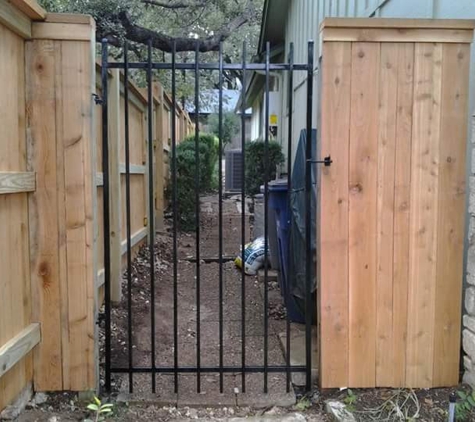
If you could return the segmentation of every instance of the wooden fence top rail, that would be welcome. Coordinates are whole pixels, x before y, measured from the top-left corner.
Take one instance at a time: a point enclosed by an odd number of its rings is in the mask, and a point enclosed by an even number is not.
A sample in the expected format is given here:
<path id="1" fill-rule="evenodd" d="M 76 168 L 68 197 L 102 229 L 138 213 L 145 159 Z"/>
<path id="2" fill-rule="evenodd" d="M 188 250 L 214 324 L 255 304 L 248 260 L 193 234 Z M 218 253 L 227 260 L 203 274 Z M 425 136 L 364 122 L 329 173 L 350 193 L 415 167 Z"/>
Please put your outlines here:
<path id="1" fill-rule="evenodd" d="M 411 29 L 446 29 L 473 30 L 475 27 L 475 20 L 469 19 L 417 19 L 395 18 L 325 18 L 320 26 L 320 30 L 327 28 L 388 28 Z"/>
<path id="2" fill-rule="evenodd" d="M 38 4 L 36 0 L 7 0 L 10 4 L 23 13 L 30 19 L 35 21 L 40 20 L 44 20 L 46 16 L 46 11 Z"/>

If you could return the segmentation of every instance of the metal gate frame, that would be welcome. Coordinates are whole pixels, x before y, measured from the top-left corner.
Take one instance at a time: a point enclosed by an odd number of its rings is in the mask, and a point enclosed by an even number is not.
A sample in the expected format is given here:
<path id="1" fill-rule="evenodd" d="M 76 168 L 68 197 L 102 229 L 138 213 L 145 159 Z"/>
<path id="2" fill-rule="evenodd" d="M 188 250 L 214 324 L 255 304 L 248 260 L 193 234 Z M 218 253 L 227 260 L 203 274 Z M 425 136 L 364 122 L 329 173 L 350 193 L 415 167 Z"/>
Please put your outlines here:
<path id="1" fill-rule="evenodd" d="M 263 366 L 246 366 L 245 276 L 244 265 L 241 271 L 241 333 L 242 339 L 241 366 L 224 366 L 223 335 L 223 183 L 222 159 L 219 160 L 219 319 L 219 367 L 202 367 L 200 360 L 200 233 L 199 216 L 200 212 L 199 193 L 199 70 L 219 70 L 219 157 L 223 151 L 222 128 L 223 122 L 223 72 L 227 70 L 242 71 L 242 95 L 245 95 L 248 72 L 253 71 L 265 72 L 265 120 L 266 124 L 265 145 L 264 228 L 265 248 L 268 252 L 268 194 L 269 164 L 268 155 L 269 133 L 269 84 L 271 71 L 287 72 L 288 82 L 288 104 L 290 112 L 287 136 L 287 171 L 289 191 L 291 190 L 292 156 L 292 146 L 293 72 L 298 71 L 307 72 L 306 130 L 308 135 L 312 129 L 314 41 L 308 41 L 308 61 L 303 64 L 294 63 L 294 45 L 290 44 L 288 61 L 284 63 L 270 63 L 270 43 L 266 43 L 265 63 L 246 63 L 246 44 L 243 42 L 242 63 L 223 64 L 223 45 L 219 46 L 219 63 L 204 63 L 199 61 L 200 44 L 197 40 L 194 63 L 176 63 L 176 44 L 172 44 L 172 63 L 153 62 L 152 57 L 152 41 L 148 41 L 148 57 L 146 62 L 128 62 L 128 43 L 124 44 L 124 62 L 109 62 L 108 43 L 106 38 L 102 42 L 102 109 L 104 240 L 105 314 L 105 390 L 111 391 L 111 374 L 129 374 L 129 392 L 133 392 L 133 375 L 139 373 L 151 373 L 152 392 L 156 393 L 156 374 L 163 373 L 174 374 L 174 388 L 176 394 L 179 388 L 178 377 L 179 373 L 195 373 L 197 377 L 197 392 L 201 391 L 201 373 L 219 373 L 221 394 L 223 390 L 224 373 L 242 373 L 242 393 L 246 392 L 246 373 L 264 373 L 264 393 L 268 393 L 268 373 L 286 373 L 286 389 L 290 392 L 291 372 L 306 372 L 306 390 L 310 392 L 312 385 L 311 373 L 312 365 L 312 317 L 314 313 L 314 305 L 312 299 L 312 285 L 311 216 L 312 167 L 317 161 L 312 158 L 312 147 L 309 136 L 306 146 L 306 285 L 305 312 L 306 364 L 301 366 L 290 365 L 290 320 L 288 314 L 286 324 L 286 365 L 270 366 L 268 362 L 268 277 L 267 252 L 264 274 L 264 358 Z M 172 143 L 172 179 L 174 310 L 174 365 L 170 367 L 157 366 L 155 362 L 155 325 L 154 220 L 153 181 L 154 177 L 153 152 L 153 100 L 152 83 L 154 70 L 172 71 L 172 104 L 176 108 L 176 71 L 193 71 L 195 79 L 195 155 L 197 164 L 195 174 L 196 228 L 196 281 L 197 285 L 196 304 L 197 311 L 196 341 L 197 361 L 194 367 L 179 367 L 178 332 L 178 275 L 177 230 L 176 115 L 172 113 L 171 139 Z M 149 232 L 151 307 L 151 347 L 152 361 L 148 367 L 133 367 L 132 333 L 133 329 L 131 290 L 132 281 L 131 270 L 132 258 L 130 200 L 130 159 L 128 102 L 130 69 L 143 69 L 147 75 L 148 122 Z M 109 183 L 108 118 L 108 69 L 121 69 L 124 73 L 124 99 L 126 203 L 128 334 L 128 367 L 111 367 L 111 312 Z M 241 103 L 241 149 L 245 151 L 245 101 Z M 242 157 L 242 180 L 241 201 L 245 204 L 245 153 Z M 245 207 L 242 207 L 241 222 L 241 243 L 245 245 Z M 242 248 L 242 258 L 244 263 L 244 248 Z"/>

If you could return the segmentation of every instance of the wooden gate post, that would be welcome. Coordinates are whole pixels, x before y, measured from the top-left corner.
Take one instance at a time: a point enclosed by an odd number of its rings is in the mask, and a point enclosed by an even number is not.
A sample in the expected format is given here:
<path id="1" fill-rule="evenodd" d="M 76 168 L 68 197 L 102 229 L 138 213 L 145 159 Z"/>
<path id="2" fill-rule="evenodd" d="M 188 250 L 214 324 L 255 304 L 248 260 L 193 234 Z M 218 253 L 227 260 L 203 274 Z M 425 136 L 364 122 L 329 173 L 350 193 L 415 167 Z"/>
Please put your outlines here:
<path id="1" fill-rule="evenodd" d="M 95 24 L 91 17 L 80 15 L 49 14 L 44 22 L 32 24 L 32 39 L 27 42 L 26 60 L 27 76 L 27 121 L 29 169 L 37 173 L 37 189 L 30 197 L 30 232 L 33 321 L 41 322 L 42 340 L 34 355 L 34 383 L 37 391 L 70 390 L 83 391 L 96 387 L 98 361 L 96 346 L 96 291 L 94 282 L 97 271 L 96 258 L 96 231 L 95 144 L 93 136 L 92 113 L 94 105 L 92 94 L 95 88 Z"/>

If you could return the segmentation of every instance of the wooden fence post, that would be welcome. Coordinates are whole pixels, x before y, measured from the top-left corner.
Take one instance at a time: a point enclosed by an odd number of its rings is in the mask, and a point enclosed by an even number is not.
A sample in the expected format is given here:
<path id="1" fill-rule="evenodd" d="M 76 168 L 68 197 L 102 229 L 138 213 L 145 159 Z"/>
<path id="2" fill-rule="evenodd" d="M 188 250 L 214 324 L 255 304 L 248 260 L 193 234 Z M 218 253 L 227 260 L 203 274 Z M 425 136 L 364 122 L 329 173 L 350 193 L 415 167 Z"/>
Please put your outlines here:
<path id="1" fill-rule="evenodd" d="M 111 302 L 118 303 L 121 299 L 121 283 L 122 279 L 121 260 L 121 241 L 122 237 L 121 228 L 121 187 L 120 164 L 120 79 L 120 73 L 119 69 L 112 69 L 108 89 L 108 108 L 109 112 L 108 121 L 108 127 L 109 133 L 108 137 L 109 153 L 109 186 L 110 208 L 110 240 L 111 264 L 110 268 L 111 286 Z"/>
<path id="2" fill-rule="evenodd" d="M 35 353 L 34 362 L 34 383 L 37 391 L 66 390 L 84 391 L 96 387 L 97 376 L 96 323 L 96 298 L 95 279 L 97 271 L 95 227 L 97 223 L 95 185 L 95 143 L 93 139 L 92 113 L 94 105 L 92 95 L 95 85 L 94 55 L 95 41 L 95 24 L 91 17 L 80 15 L 49 14 L 44 22 L 32 24 L 32 40 L 27 42 L 26 58 L 28 158 L 29 169 L 37 172 L 37 189 L 30 197 L 30 228 L 32 303 L 33 321 L 41 323 L 42 340 Z"/>

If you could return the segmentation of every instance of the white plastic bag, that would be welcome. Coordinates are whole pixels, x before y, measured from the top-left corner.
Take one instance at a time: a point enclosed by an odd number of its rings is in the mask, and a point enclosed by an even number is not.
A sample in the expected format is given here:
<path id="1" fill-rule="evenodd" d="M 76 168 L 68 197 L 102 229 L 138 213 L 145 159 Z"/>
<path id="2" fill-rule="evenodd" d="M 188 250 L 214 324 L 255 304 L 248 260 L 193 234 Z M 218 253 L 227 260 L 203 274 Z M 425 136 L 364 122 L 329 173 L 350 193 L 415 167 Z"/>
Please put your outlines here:
<path id="1" fill-rule="evenodd" d="M 244 270 L 247 275 L 256 275 L 259 269 L 263 267 L 265 263 L 265 244 L 264 237 L 257 237 L 253 242 L 249 243 L 244 246 Z M 235 260 L 236 267 L 242 268 L 242 256 L 238 256 Z"/>

